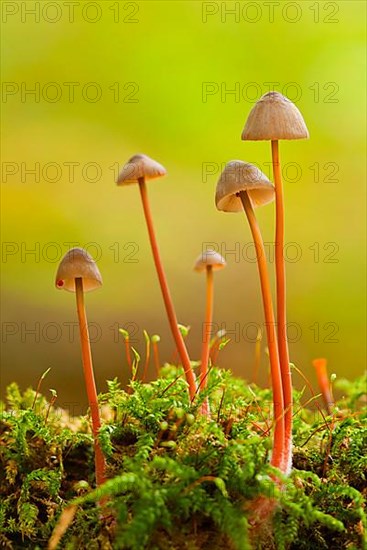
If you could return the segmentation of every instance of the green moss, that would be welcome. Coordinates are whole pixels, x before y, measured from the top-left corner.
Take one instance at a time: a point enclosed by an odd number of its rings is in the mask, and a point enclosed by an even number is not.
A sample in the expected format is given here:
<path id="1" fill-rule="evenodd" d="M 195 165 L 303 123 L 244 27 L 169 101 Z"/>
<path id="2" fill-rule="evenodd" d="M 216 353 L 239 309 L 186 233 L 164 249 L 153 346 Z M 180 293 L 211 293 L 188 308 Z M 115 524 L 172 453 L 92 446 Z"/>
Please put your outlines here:
<path id="1" fill-rule="evenodd" d="M 104 418 L 99 440 L 108 460 L 108 482 L 94 490 L 93 440 L 87 418 L 72 419 L 52 405 L 46 418 L 49 405 L 43 396 L 38 396 L 33 408 L 35 392 L 29 389 L 22 395 L 15 383 L 9 386 L 0 422 L 0 548 L 45 548 L 62 511 L 71 504 L 77 505 L 76 513 L 58 547 L 69 549 L 91 549 L 110 548 L 135 550 L 264 549 L 365 549 L 365 499 L 367 495 L 367 426 L 364 390 L 366 379 L 341 383 L 344 396 L 337 404 L 333 418 L 314 414 L 300 405 L 307 400 L 301 392 L 295 394 L 294 451 L 294 469 L 280 488 L 273 481 L 274 469 L 269 465 L 271 410 L 271 392 L 248 384 L 225 371 L 212 369 L 208 387 L 193 404 L 189 403 L 184 379 L 179 369 L 167 366 L 159 379 L 149 384 L 133 382 L 131 395 L 121 389 L 117 380 L 108 381 L 108 393 L 99 396 Z M 254 515 L 255 502 L 276 503 L 271 520 L 259 526 Z M 197 412 L 205 396 L 209 395 L 212 421 L 200 416 Z"/>

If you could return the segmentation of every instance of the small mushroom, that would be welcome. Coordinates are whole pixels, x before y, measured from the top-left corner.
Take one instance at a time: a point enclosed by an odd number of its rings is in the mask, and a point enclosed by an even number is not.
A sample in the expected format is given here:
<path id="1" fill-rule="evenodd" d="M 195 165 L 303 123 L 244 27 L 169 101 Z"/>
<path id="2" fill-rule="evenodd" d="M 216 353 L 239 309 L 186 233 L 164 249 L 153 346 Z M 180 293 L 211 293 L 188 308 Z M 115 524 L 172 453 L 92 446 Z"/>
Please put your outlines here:
<path id="1" fill-rule="evenodd" d="M 146 180 L 152 179 L 166 175 L 166 170 L 162 165 L 145 155 L 141 154 L 136 154 L 123 167 L 118 177 L 117 182 L 119 186 L 127 185 L 138 182 L 145 217 L 151 246 L 156 269 L 171 330 L 178 351 L 181 359 L 189 389 L 190 400 L 193 400 L 196 393 L 196 381 L 187 350 L 182 336 L 179 330 L 175 311 L 161 259 L 157 241 L 155 233 L 146 184 Z"/>
<path id="2" fill-rule="evenodd" d="M 262 96 L 252 109 L 250 113 L 242 133 L 242 140 L 271 140 L 273 173 L 275 187 L 276 217 L 275 252 L 276 275 L 278 342 L 285 406 L 286 470 L 290 472 L 292 460 L 292 427 L 293 409 L 292 384 L 286 328 L 287 324 L 286 311 L 286 293 L 284 247 L 284 201 L 278 140 L 292 140 L 305 139 L 309 137 L 309 133 L 301 113 L 295 105 L 287 98 L 278 92 L 273 91 Z"/>
<path id="3" fill-rule="evenodd" d="M 84 250 L 80 248 L 73 248 L 67 252 L 61 261 L 57 271 L 55 285 L 57 289 L 61 289 L 76 293 L 76 299 L 79 324 L 83 367 L 89 405 L 91 413 L 95 452 L 95 464 L 96 482 L 97 486 L 101 485 L 105 480 L 106 461 L 98 440 L 98 435 L 101 425 L 97 394 L 94 375 L 87 320 L 84 302 L 84 292 L 88 292 L 98 288 L 102 285 L 102 278 L 97 266 L 92 257 Z"/>
<path id="4" fill-rule="evenodd" d="M 324 358 L 313 359 L 313 365 L 316 371 L 318 383 L 328 414 L 332 414 L 334 403 L 334 399 L 332 390 L 332 386 L 328 376 L 327 367 L 327 360 Z"/>
<path id="5" fill-rule="evenodd" d="M 249 223 L 255 246 L 261 287 L 270 360 L 273 395 L 274 417 L 275 429 L 271 464 L 282 469 L 284 442 L 284 423 L 283 418 L 284 408 L 282 384 L 279 360 L 270 282 L 268 273 L 264 243 L 254 211 L 254 207 L 268 203 L 274 199 L 274 189 L 272 184 L 260 170 L 251 164 L 236 160 L 228 163 L 225 167 L 217 184 L 215 201 L 218 209 L 225 212 L 238 212 L 244 210 Z"/>
<path id="6" fill-rule="evenodd" d="M 205 320 L 203 334 L 201 361 L 200 392 L 207 387 L 209 354 L 210 350 L 210 342 L 212 322 L 214 293 L 214 283 L 213 272 L 221 269 L 226 266 L 226 262 L 222 256 L 213 250 L 209 249 L 202 253 L 197 259 L 194 266 L 194 270 L 198 272 L 206 272 L 206 307 Z M 202 407 L 202 413 L 207 416 L 209 415 L 209 403 L 206 397 Z"/>
<path id="7" fill-rule="evenodd" d="M 118 176 L 117 183 L 119 185 L 131 185 L 139 182 L 139 178 L 144 180 L 153 179 L 165 176 L 167 173 L 165 168 L 157 162 L 144 154 L 137 154 L 132 157 L 129 160 L 123 167 Z"/>

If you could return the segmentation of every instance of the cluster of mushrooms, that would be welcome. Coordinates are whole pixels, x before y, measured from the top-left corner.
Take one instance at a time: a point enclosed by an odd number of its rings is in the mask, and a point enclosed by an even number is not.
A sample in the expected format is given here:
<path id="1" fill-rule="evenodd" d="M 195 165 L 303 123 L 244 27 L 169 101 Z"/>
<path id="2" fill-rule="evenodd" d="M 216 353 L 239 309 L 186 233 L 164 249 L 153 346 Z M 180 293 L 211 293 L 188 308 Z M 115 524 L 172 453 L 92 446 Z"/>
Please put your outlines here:
<path id="1" fill-rule="evenodd" d="M 301 113 L 293 103 L 278 92 L 269 92 L 260 98 L 251 111 L 242 134 L 242 140 L 269 140 L 271 145 L 274 184 L 254 165 L 238 160 L 228 162 L 221 175 L 217 185 L 215 200 L 218 210 L 226 212 L 245 212 L 255 245 L 267 335 L 273 395 L 273 419 L 274 431 L 271 464 L 286 475 L 290 472 L 292 464 L 292 385 L 286 329 L 286 295 L 284 249 L 284 213 L 283 192 L 278 140 L 308 139 L 309 134 Z M 203 338 L 200 375 L 196 378 L 183 336 L 180 330 L 159 251 L 148 196 L 146 181 L 166 175 L 166 169 L 160 164 L 141 153 L 132 157 L 121 170 L 117 182 L 120 186 L 138 183 L 154 261 L 170 326 L 187 382 L 190 401 L 207 386 L 209 359 L 209 347 L 213 305 L 213 272 L 225 266 L 225 260 L 213 250 L 207 250 L 200 255 L 195 265 L 195 270 L 206 272 L 207 282 L 205 326 L 206 333 Z M 84 302 L 84 293 L 98 288 L 102 283 L 102 278 L 94 261 L 84 249 L 73 248 L 62 259 L 56 275 L 56 288 L 76 293 L 84 373 L 91 415 L 95 449 L 96 484 L 100 486 L 105 480 L 105 458 L 98 442 L 98 432 L 101 425 Z M 276 208 L 275 254 L 276 266 L 276 319 L 275 317 L 263 238 L 255 214 L 255 208 L 271 202 L 275 199 Z M 210 418 L 209 404 L 206 398 L 199 412 Z"/>

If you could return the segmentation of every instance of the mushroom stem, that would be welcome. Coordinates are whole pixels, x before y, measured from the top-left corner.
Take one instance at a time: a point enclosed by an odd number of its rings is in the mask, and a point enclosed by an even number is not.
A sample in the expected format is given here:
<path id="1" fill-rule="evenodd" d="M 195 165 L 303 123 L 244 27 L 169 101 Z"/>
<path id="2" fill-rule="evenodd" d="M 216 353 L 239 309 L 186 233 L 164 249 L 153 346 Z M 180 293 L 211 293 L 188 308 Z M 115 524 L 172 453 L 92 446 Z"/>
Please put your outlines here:
<path id="1" fill-rule="evenodd" d="M 158 245 L 155 234 L 145 181 L 145 178 L 138 178 L 141 197 L 151 246 L 156 269 L 171 330 L 177 349 L 179 353 L 189 389 L 190 400 L 193 400 L 196 393 L 196 383 L 194 374 L 191 365 L 190 360 L 183 338 L 179 329 L 177 319 L 165 274 L 160 256 Z"/>
<path id="2" fill-rule="evenodd" d="M 213 308 L 214 286 L 213 267 L 209 265 L 206 268 L 206 303 L 205 320 L 204 324 L 202 348 L 201 361 L 200 391 L 206 388 L 208 380 L 208 369 L 210 346 L 210 341 L 212 324 Z M 206 398 L 201 409 L 203 414 L 207 416 L 209 415 L 209 405 L 208 398 Z"/>
<path id="3" fill-rule="evenodd" d="M 274 421 L 275 426 L 274 431 L 274 438 L 271 464 L 276 467 L 282 470 L 283 462 L 284 436 L 284 407 L 282 383 L 279 360 L 274 315 L 269 277 L 267 267 L 265 249 L 263 239 L 261 233 L 252 205 L 251 201 L 246 191 L 240 191 L 239 195 L 249 223 L 255 246 L 261 287 L 266 327 L 270 362 L 273 393 Z"/>
<path id="4" fill-rule="evenodd" d="M 284 458 L 285 462 L 285 471 L 289 473 L 292 466 L 292 419 L 293 413 L 292 384 L 287 337 L 286 296 L 286 281 L 284 251 L 284 197 L 279 156 L 279 147 L 278 140 L 271 141 L 272 153 L 272 159 L 275 189 L 276 217 L 275 250 L 276 276 L 277 312 L 278 343 L 279 357 L 283 389 L 285 413 L 284 421 L 285 427 L 285 454 Z"/>
<path id="5" fill-rule="evenodd" d="M 94 376 L 89 336 L 88 326 L 84 302 L 83 281 L 81 277 L 75 279 L 77 311 L 79 321 L 80 337 L 81 343 L 83 368 L 89 405 L 91 413 L 95 452 L 95 464 L 96 486 L 103 484 L 106 480 L 105 475 L 106 464 L 105 457 L 100 446 L 98 439 L 98 433 L 101 426 L 97 394 Z"/>

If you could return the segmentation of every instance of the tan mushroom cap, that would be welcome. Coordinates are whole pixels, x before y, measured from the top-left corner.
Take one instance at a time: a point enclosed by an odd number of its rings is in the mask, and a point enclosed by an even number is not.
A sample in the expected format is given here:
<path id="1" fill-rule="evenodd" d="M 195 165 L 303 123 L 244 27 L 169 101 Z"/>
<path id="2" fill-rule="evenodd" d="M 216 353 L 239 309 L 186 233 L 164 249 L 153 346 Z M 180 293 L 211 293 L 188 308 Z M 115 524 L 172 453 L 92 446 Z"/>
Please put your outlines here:
<path id="1" fill-rule="evenodd" d="M 241 200 L 237 195 L 240 191 L 247 191 L 253 207 L 261 206 L 273 201 L 275 197 L 275 192 L 274 187 L 262 171 L 253 165 L 239 160 L 234 160 L 227 163 L 223 171 L 217 184 L 215 199 L 216 206 L 218 210 L 228 212 L 238 212 L 243 211 L 243 206 Z"/>
<path id="2" fill-rule="evenodd" d="M 76 292 L 75 283 L 75 278 L 82 278 L 84 292 L 88 292 L 98 288 L 102 285 L 102 278 L 96 263 L 87 251 L 81 248 L 72 248 L 65 254 L 60 263 L 56 275 L 55 284 L 56 288 L 66 290 L 70 292 Z"/>
<path id="3" fill-rule="evenodd" d="M 272 91 L 262 96 L 252 109 L 249 115 L 242 133 L 242 140 L 288 140 L 305 139 L 309 137 L 309 133 L 302 115 L 296 106 L 287 98 L 278 92 Z"/>
<path id="4" fill-rule="evenodd" d="M 212 267 L 213 271 L 221 269 L 226 266 L 226 262 L 224 258 L 218 253 L 213 250 L 209 249 L 200 254 L 196 260 L 194 266 L 194 270 L 198 272 L 202 272 L 206 270 L 207 267 Z"/>
<path id="5" fill-rule="evenodd" d="M 116 184 L 121 185 L 129 185 L 135 183 L 137 183 L 140 178 L 152 179 L 164 176 L 167 172 L 163 166 L 149 157 L 143 154 L 137 154 L 132 157 L 129 160 L 123 167 L 118 176 Z"/>

